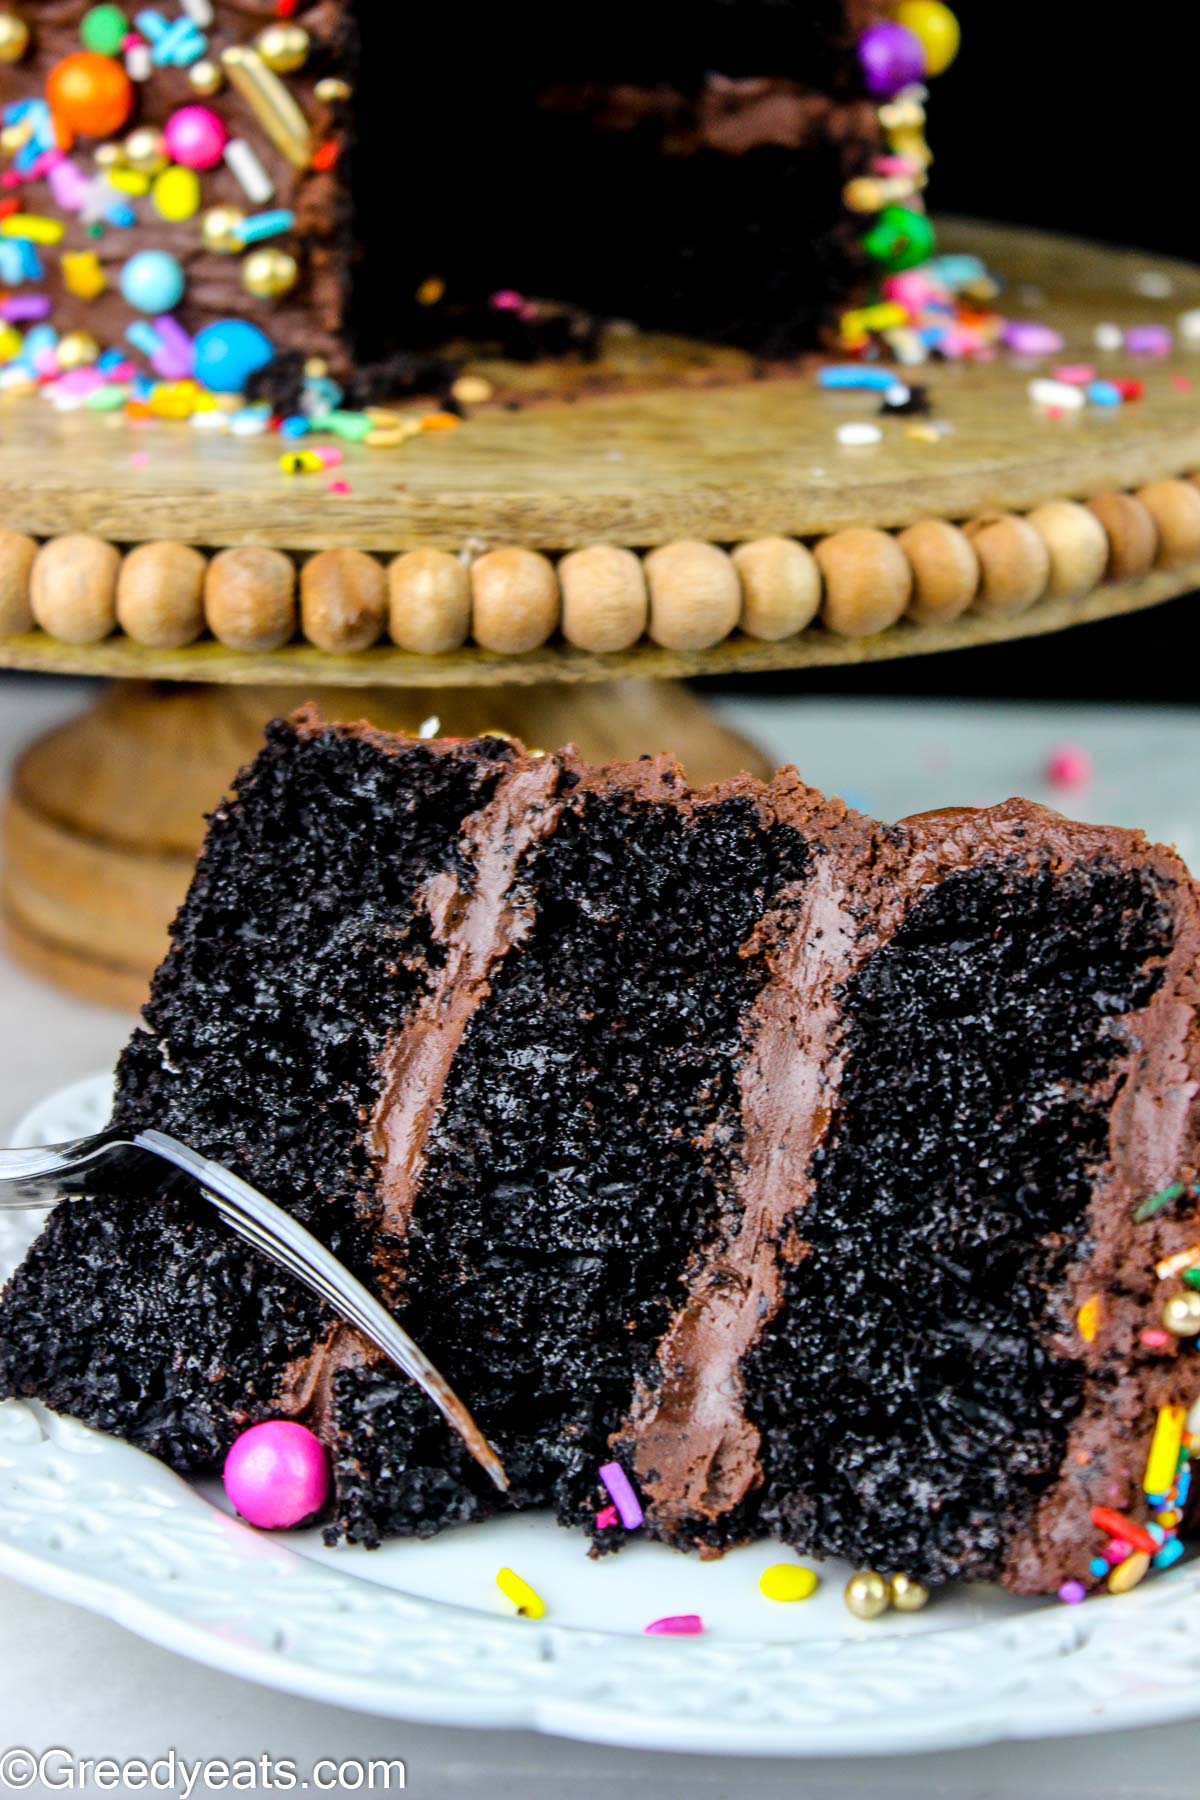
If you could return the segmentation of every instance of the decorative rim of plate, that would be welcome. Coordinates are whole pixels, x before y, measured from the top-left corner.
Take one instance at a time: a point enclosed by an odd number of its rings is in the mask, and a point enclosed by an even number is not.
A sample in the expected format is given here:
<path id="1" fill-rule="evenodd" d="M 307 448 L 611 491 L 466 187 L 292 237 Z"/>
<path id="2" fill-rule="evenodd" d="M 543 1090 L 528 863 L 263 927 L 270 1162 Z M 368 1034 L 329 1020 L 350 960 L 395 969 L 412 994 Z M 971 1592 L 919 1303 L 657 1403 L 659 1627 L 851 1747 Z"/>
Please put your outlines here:
<path id="1" fill-rule="evenodd" d="M 218 1669 L 308 1698 L 385 1716 L 442 1725 L 520 1728 L 633 1748 L 746 1755 L 894 1754 L 1158 1724 L 1200 1713 L 1200 1563 L 1183 1567 L 1125 1596 L 1070 1607 L 1053 1603 L 1023 1616 L 922 1634 L 796 1642 L 654 1638 L 498 1617 L 405 1594 L 311 1560 L 217 1511 L 195 1489 L 149 1457 L 29 1402 L 0 1403 L 0 1573 L 102 1615 L 157 1644 Z M 95 1128 L 108 1113 L 109 1078 L 93 1077 L 49 1098 L 21 1123 L 19 1142 L 53 1141 Z M 36 1215 L 0 1216 L 0 1274 L 5 1276 L 34 1234 Z"/>

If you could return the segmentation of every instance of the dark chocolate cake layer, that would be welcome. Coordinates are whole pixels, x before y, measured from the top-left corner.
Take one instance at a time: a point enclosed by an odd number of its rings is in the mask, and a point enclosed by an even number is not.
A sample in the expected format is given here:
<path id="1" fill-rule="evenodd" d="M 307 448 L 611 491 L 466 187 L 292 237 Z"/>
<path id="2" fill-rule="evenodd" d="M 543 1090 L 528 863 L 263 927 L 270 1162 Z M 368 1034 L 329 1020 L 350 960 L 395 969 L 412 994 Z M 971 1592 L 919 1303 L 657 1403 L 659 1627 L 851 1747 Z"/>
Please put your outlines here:
<path id="1" fill-rule="evenodd" d="M 162 1127 L 238 1169 L 317 1231 L 403 1320 L 497 1445 L 513 1485 L 501 1500 L 418 1389 L 219 1226 L 185 1190 L 105 1191 L 56 1213 L 0 1304 L 0 1392 L 34 1395 L 191 1470 L 213 1467 L 244 1424 L 279 1414 L 308 1423 L 330 1448 L 336 1478 L 330 1532 L 367 1545 L 516 1507 L 547 1506 L 612 1549 L 624 1532 L 597 1522 L 600 1465 L 615 1456 L 635 1479 L 651 1534 L 707 1554 L 760 1534 L 929 1581 L 987 1577 L 1031 1593 L 1094 1577 L 1094 1506 L 1148 1516 L 1142 1477 L 1159 1408 L 1189 1406 L 1200 1384 L 1192 1340 L 1159 1329 L 1163 1303 L 1177 1293 L 1197 1229 L 1200 907 L 1179 859 L 1132 833 L 1075 825 L 1023 802 L 878 826 L 805 789 L 792 772 L 693 793 L 669 758 L 598 769 L 498 740 L 423 745 L 305 714 L 280 726 L 219 813 L 145 1018 L 119 1069 L 117 1118 Z M 1174 1182 L 1171 1201 L 1139 1221 L 1138 1202 Z"/>

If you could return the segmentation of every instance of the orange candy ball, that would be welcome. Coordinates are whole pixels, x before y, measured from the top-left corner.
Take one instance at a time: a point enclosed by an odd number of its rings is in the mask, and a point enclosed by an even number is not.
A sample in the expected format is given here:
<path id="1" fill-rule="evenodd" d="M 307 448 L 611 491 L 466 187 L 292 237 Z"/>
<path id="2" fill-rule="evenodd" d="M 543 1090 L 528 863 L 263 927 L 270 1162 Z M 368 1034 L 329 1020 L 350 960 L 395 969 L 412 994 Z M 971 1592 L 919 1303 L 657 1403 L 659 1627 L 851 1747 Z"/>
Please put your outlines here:
<path id="1" fill-rule="evenodd" d="M 47 100 L 56 121 L 68 130 L 91 138 L 106 138 L 118 132 L 126 123 L 133 109 L 133 86 L 122 65 L 114 59 L 94 52 L 82 51 L 64 58 L 51 70 L 47 83 Z"/>

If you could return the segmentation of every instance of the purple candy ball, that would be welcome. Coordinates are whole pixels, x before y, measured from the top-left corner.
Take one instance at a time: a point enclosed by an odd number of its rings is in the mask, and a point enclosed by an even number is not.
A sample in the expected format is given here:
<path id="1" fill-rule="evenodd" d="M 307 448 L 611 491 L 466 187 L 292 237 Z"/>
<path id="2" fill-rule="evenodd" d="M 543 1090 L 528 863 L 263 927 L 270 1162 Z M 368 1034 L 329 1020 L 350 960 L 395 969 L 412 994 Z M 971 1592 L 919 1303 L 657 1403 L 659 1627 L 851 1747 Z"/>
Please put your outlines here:
<path id="1" fill-rule="evenodd" d="M 251 1524 L 266 1529 L 291 1527 L 316 1514 L 324 1504 L 329 1490 L 329 1468 L 325 1449 L 311 1431 L 295 1422 L 275 1420 L 255 1425 L 237 1437 L 228 1454 L 223 1473 L 224 1488 L 238 1513 Z"/>
<path id="2" fill-rule="evenodd" d="M 1068 1580 L 1062 1584 L 1058 1590 L 1058 1597 L 1064 1604 L 1078 1604 L 1086 1599 L 1086 1590 L 1081 1582 L 1074 1580 Z"/>
<path id="3" fill-rule="evenodd" d="M 886 21 L 869 27 L 858 40 L 858 52 L 869 93 L 883 100 L 890 100 L 904 88 L 924 80 L 927 70 L 926 54 L 922 42 L 912 30 L 898 23 Z"/>

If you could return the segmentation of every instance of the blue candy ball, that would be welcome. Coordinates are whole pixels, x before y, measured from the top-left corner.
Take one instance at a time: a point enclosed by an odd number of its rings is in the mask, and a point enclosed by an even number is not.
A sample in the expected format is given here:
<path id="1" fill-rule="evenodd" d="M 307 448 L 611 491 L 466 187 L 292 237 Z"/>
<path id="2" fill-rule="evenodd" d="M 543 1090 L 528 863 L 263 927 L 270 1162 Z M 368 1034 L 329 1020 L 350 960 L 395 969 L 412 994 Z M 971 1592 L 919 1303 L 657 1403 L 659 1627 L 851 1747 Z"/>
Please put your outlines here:
<path id="1" fill-rule="evenodd" d="M 184 272 L 177 259 L 162 251 L 145 251 L 134 255 L 124 265 L 121 275 L 121 290 L 126 301 L 138 311 L 151 315 L 166 313 L 172 310 L 182 298 L 185 286 Z"/>
<path id="2" fill-rule="evenodd" d="M 269 338 L 255 326 L 240 320 L 223 320 L 206 327 L 197 334 L 194 344 L 194 378 L 214 392 L 235 394 L 244 391 L 251 376 L 274 359 L 275 350 Z"/>

